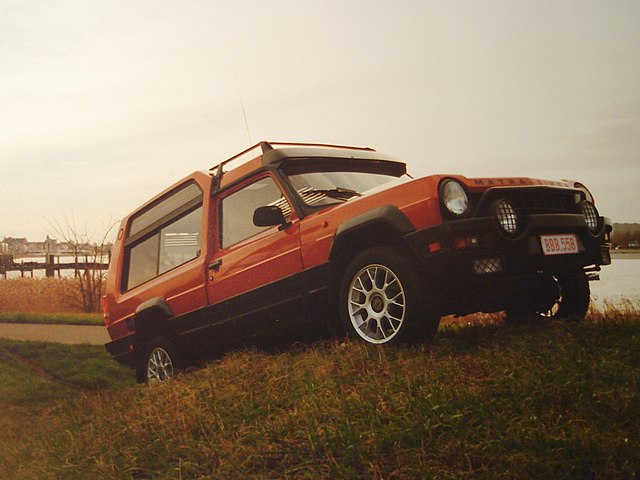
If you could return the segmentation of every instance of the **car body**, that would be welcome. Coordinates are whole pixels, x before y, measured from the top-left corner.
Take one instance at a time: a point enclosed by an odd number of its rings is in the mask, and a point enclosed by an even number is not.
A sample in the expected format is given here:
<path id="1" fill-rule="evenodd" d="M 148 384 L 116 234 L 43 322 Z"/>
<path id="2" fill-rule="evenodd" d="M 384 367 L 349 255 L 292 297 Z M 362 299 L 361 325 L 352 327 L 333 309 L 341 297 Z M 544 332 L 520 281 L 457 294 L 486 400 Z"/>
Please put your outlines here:
<path id="1" fill-rule="evenodd" d="M 584 317 L 589 303 L 589 277 L 609 262 L 611 223 L 597 212 L 590 192 L 578 182 L 515 178 L 469 178 L 459 175 L 434 175 L 413 179 L 407 173 L 406 164 L 368 148 L 310 144 L 285 144 L 261 142 L 207 171 L 194 172 L 155 197 L 123 219 L 114 243 L 103 304 L 106 326 L 112 341 L 105 346 L 117 360 L 137 369 L 139 381 L 160 380 L 196 359 L 244 345 L 265 343 L 317 332 L 340 331 L 373 345 L 432 338 L 443 315 L 506 311 L 508 318 L 547 316 Z"/>

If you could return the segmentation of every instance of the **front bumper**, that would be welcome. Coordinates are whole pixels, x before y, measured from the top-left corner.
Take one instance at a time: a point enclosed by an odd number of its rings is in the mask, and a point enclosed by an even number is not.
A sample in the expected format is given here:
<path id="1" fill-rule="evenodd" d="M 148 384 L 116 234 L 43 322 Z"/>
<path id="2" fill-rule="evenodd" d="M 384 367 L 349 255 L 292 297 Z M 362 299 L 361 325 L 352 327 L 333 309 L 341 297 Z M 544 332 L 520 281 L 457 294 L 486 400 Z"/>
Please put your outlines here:
<path id="1" fill-rule="evenodd" d="M 516 237 L 510 237 L 502 231 L 494 217 L 471 218 L 446 222 L 434 227 L 409 234 L 405 238 L 422 263 L 427 277 L 441 289 L 446 313 L 498 310 L 506 295 L 514 295 L 526 288 L 533 278 L 541 275 L 560 275 L 574 272 L 581 269 L 595 271 L 602 265 L 610 264 L 610 243 L 611 221 L 600 216 L 600 228 L 596 233 L 589 232 L 582 214 L 538 214 L 528 216 L 525 225 Z M 548 256 L 543 253 L 540 236 L 551 234 L 575 234 L 578 245 L 578 253 Z"/>

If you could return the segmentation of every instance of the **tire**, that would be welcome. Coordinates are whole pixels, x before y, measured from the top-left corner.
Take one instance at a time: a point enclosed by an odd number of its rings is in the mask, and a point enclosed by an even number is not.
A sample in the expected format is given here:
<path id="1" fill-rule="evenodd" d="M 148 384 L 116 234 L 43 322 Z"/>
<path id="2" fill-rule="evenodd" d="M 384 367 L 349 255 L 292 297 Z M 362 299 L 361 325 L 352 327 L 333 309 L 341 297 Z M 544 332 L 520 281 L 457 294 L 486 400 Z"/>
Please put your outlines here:
<path id="1" fill-rule="evenodd" d="M 530 305 L 506 310 L 506 321 L 515 323 L 530 320 L 546 320 L 567 319 L 577 321 L 583 320 L 588 310 L 590 301 L 590 289 L 587 276 L 582 270 L 575 273 L 548 277 L 548 282 L 541 294 L 543 298 L 540 305 L 534 306 Z"/>
<path id="2" fill-rule="evenodd" d="M 439 317 L 434 303 L 428 300 L 429 295 L 425 283 L 408 258 L 396 250 L 388 247 L 374 247 L 361 252 L 347 267 L 342 279 L 339 297 L 340 314 L 348 336 L 361 340 L 369 344 L 394 344 L 407 341 L 430 340 L 436 334 L 439 323 Z"/>
<path id="3" fill-rule="evenodd" d="M 184 367 L 179 352 L 171 341 L 164 337 L 158 337 L 149 343 L 137 367 L 136 375 L 139 383 L 157 383 L 165 381 L 175 376 L 176 373 Z"/>

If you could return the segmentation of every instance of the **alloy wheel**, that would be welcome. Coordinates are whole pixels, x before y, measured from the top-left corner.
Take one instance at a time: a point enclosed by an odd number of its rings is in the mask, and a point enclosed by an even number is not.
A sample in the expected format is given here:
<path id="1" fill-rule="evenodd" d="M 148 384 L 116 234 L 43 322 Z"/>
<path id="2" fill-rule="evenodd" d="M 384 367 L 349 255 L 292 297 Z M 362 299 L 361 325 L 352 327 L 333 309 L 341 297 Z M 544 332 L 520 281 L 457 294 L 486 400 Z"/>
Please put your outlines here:
<path id="1" fill-rule="evenodd" d="M 147 379 L 149 383 L 161 382 L 171 378 L 174 374 L 174 369 L 171 357 L 165 349 L 160 347 L 156 347 L 149 354 L 147 365 Z"/>
<path id="2" fill-rule="evenodd" d="M 372 264 L 364 267 L 352 278 L 348 294 L 348 315 L 354 329 L 366 342 L 377 344 L 382 344 L 389 341 L 398 334 L 405 318 L 406 308 L 406 298 L 404 289 L 397 275 L 386 266 L 378 264 Z"/>

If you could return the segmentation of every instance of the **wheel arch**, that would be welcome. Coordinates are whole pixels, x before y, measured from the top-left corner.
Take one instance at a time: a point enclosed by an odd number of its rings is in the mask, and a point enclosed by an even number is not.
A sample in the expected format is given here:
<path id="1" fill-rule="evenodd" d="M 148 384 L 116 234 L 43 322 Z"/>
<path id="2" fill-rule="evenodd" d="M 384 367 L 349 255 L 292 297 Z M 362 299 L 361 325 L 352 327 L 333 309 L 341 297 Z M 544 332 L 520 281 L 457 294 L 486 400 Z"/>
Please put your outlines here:
<path id="1" fill-rule="evenodd" d="M 388 205 L 376 208 L 351 218 L 343 223 L 338 227 L 330 253 L 329 259 L 336 268 L 336 273 L 340 272 L 353 257 L 360 251 L 376 246 L 393 246 L 410 248 L 403 236 L 416 230 L 405 215 L 395 206 Z"/>
<path id="2" fill-rule="evenodd" d="M 155 341 L 166 339 L 171 342 L 173 337 L 169 323 L 169 319 L 173 317 L 173 313 L 170 307 L 164 298 L 160 297 L 154 297 L 140 304 L 135 311 L 136 349 L 136 360 L 135 365 L 137 383 L 146 383 L 147 379 L 145 362 L 148 349 L 151 344 Z"/>
<path id="3" fill-rule="evenodd" d="M 154 297 L 140 304 L 135 311 L 135 319 L 136 333 L 139 345 L 142 346 L 154 338 L 162 336 L 173 337 L 168 320 L 173 317 L 173 313 L 170 307 L 164 298 L 160 297 Z"/>

